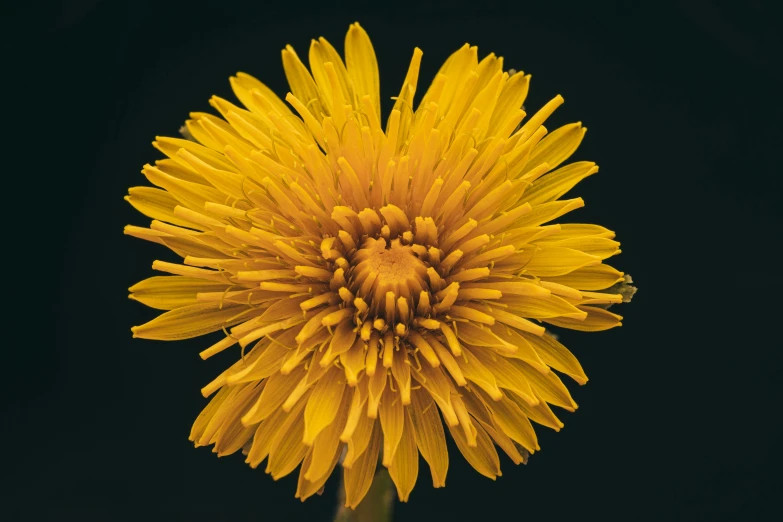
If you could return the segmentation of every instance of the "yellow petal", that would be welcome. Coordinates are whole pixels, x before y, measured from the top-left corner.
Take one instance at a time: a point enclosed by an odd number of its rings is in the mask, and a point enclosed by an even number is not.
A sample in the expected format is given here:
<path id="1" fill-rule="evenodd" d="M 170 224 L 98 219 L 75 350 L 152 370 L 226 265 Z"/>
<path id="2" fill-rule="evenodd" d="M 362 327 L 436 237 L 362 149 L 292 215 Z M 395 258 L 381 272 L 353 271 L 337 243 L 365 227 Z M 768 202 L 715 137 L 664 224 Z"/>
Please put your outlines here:
<path id="1" fill-rule="evenodd" d="M 486 77 L 489 79 L 486 82 L 482 81 L 482 76 L 481 72 L 476 87 L 481 89 L 476 95 L 472 102 L 470 110 L 477 109 L 481 114 L 478 121 L 474 127 L 474 131 L 478 137 L 483 138 L 489 125 L 491 116 L 501 91 L 503 84 L 503 75 L 502 71 L 491 66 L 487 71 Z M 502 150 L 502 144 L 497 154 L 499 155 Z M 495 69 L 494 74 L 492 69 Z"/>
<path id="2" fill-rule="evenodd" d="M 486 234 L 494 234 L 500 231 L 508 232 L 509 227 L 520 218 L 532 211 L 532 206 L 528 204 L 522 204 L 506 212 L 504 212 L 492 219 L 484 221 L 481 225 L 471 232 L 466 238 L 471 239 L 478 236 Z"/>
<path id="3" fill-rule="evenodd" d="M 324 117 L 329 115 L 328 109 L 323 106 L 318 88 L 310 73 L 302 62 L 291 46 L 287 46 L 282 52 L 282 57 L 285 74 L 293 95 L 305 105 L 318 122 L 322 121 Z"/>
<path id="4" fill-rule="evenodd" d="M 312 447 L 304 460 L 301 467 L 298 481 L 297 490 L 295 497 L 303 501 L 321 490 L 335 468 L 340 456 L 340 450 L 334 452 L 331 463 L 329 465 L 327 470 L 320 478 L 313 482 L 306 480 L 304 476 L 306 470 L 310 468 L 313 452 Z"/>
<path id="5" fill-rule="evenodd" d="M 305 479 L 312 482 L 316 482 L 323 478 L 325 474 L 330 473 L 337 454 L 341 451 L 342 447 L 340 440 L 340 434 L 344 427 L 351 401 L 348 396 L 348 394 L 344 394 L 342 398 L 340 408 L 333 422 L 316 437 L 312 447 L 311 461 L 305 471 Z"/>
<path id="6" fill-rule="evenodd" d="M 323 367 L 329 365 L 343 353 L 351 349 L 357 336 L 353 322 L 348 318 L 343 317 L 341 322 L 336 328 L 328 349 L 325 353 L 323 358 L 320 363 Z M 348 310 L 349 315 L 352 313 L 351 309 L 345 308 L 334 312 L 330 315 L 337 314 L 344 310 Z M 324 326 L 329 320 L 329 314 L 323 318 Z"/>
<path id="7" fill-rule="evenodd" d="M 239 342 L 242 348 L 257 340 L 283 330 L 287 331 L 290 327 L 295 326 L 304 322 L 304 318 L 298 317 L 292 317 L 285 320 L 266 324 L 263 326 L 247 331 L 242 324 L 242 333 L 237 332 L 236 329 L 232 330 L 233 335 L 241 335 Z M 251 322 L 249 320 L 246 325 L 250 326 Z"/>
<path id="8" fill-rule="evenodd" d="M 512 460 L 516 464 L 526 461 L 528 452 L 523 448 L 509 438 L 499 425 L 494 417 L 490 412 L 485 401 L 484 397 L 480 397 L 475 393 L 466 393 L 462 397 L 470 413 L 479 424 L 485 429 L 487 433 L 495 442 Z M 520 453 L 520 449 L 524 454 Z"/>
<path id="9" fill-rule="evenodd" d="M 339 410 L 345 387 L 344 373 L 335 367 L 331 367 L 324 376 L 319 379 L 311 395 L 304 412 L 304 435 L 303 442 L 308 446 L 312 445 L 315 438 L 322 430 L 332 423 Z"/>
<path id="10" fill-rule="evenodd" d="M 579 305 L 601 305 L 618 304 L 623 302 L 623 295 L 621 294 L 600 293 L 594 292 L 580 292 L 581 294 L 580 299 L 568 299 L 571 303 Z"/>
<path id="11" fill-rule="evenodd" d="M 319 50 L 324 63 L 331 62 L 335 69 L 341 87 L 343 91 L 344 98 L 348 104 L 352 104 L 357 108 L 353 85 L 350 83 L 345 65 L 340 55 L 336 50 L 325 38 L 321 37 L 318 41 L 320 48 Z"/>
<path id="12" fill-rule="evenodd" d="M 286 100 L 296 109 L 298 114 L 302 117 L 309 131 L 318 144 L 322 149 L 326 149 L 326 146 L 323 140 L 323 131 L 320 125 L 320 121 L 314 117 L 312 111 L 306 107 L 304 103 L 291 93 L 287 93 Z"/>
<path id="13" fill-rule="evenodd" d="M 296 414 L 292 411 L 278 430 L 269 452 L 269 458 L 266 470 L 276 480 L 291 473 L 305 457 L 310 448 L 301 442 L 304 430 L 304 419 L 300 412 Z"/>
<path id="14" fill-rule="evenodd" d="M 273 131 L 273 124 L 265 114 L 257 114 L 243 109 L 217 96 L 213 96 L 210 100 L 210 104 L 218 110 L 229 125 L 231 130 L 239 137 L 252 144 L 259 150 L 270 150 L 274 148 L 273 142 L 274 136 Z M 221 144 L 217 150 L 226 154 L 239 171 L 258 181 L 263 179 L 250 160 L 243 154 L 247 152 L 247 146 L 242 146 L 238 149 L 232 145 L 236 142 L 233 140 L 228 146 Z M 232 149 L 236 153 L 229 153 Z M 202 128 L 207 126 L 201 123 Z M 252 101 L 252 96 L 247 99 Z"/>
<path id="15" fill-rule="evenodd" d="M 246 100 L 249 93 L 257 90 L 264 98 L 270 102 L 272 108 L 281 115 L 288 116 L 293 116 L 287 105 L 268 87 L 252 76 L 243 72 L 239 72 L 234 79 L 232 86 L 237 97 L 249 108 L 252 104 L 245 103 L 243 96 Z"/>
<path id="16" fill-rule="evenodd" d="M 555 247 L 564 247 L 578 250 L 597 257 L 603 260 L 616 254 L 620 253 L 619 247 L 620 243 L 605 237 L 587 236 L 568 238 L 557 241 L 547 241 L 551 238 L 555 238 L 558 236 L 550 236 L 546 242 L 539 243 L 539 245 L 544 244 Z"/>
<path id="17" fill-rule="evenodd" d="M 545 277 L 550 278 L 567 274 L 581 268 L 600 264 L 601 259 L 597 256 L 590 255 L 580 251 L 569 248 L 555 247 L 546 246 L 536 251 L 532 258 L 525 267 L 526 272 L 535 276 L 544 278 Z"/>
<path id="18" fill-rule="evenodd" d="M 166 237 L 172 237 L 167 233 L 147 228 L 139 227 L 131 225 L 128 225 L 124 227 L 123 233 L 127 235 L 148 241 L 164 245 L 162 239 Z"/>
<path id="19" fill-rule="evenodd" d="M 620 326 L 622 326 L 622 316 L 615 314 L 604 309 L 591 306 L 579 306 L 578 308 L 587 313 L 587 317 L 583 320 L 579 321 L 565 317 L 545 319 L 545 321 L 557 326 L 582 331 L 601 331 Z"/>
<path id="20" fill-rule="evenodd" d="M 380 121 L 380 87 L 378 66 L 375 53 L 370 40 L 366 32 L 359 24 L 355 23 L 351 25 L 346 36 L 345 47 L 346 62 L 348 75 L 352 82 L 357 96 L 360 100 L 364 95 L 368 95 L 378 118 Z"/>
<path id="21" fill-rule="evenodd" d="M 523 446 L 527 451 L 532 452 L 539 448 L 536 435 L 528 418 L 513 401 L 506 397 L 499 401 L 494 401 L 489 397 L 485 395 L 482 398 L 500 429 L 513 440 Z M 484 394 L 481 390 L 477 390 L 478 395 Z"/>
<path id="22" fill-rule="evenodd" d="M 413 101 L 416 89 L 422 53 L 420 49 L 415 48 L 405 81 L 403 83 L 400 93 L 395 102 L 393 111 L 399 111 L 399 127 L 398 134 L 394 141 L 399 145 L 405 143 L 410 133 L 410 128 L 413 117 Z M 405 184 L 400 181 L 407 177 L 407 156 L 404 156 L 398 169 L 399 181 L 395 182 L 396 186 L 402 188 L 401 192 L 394 191 L 401 196 L 394 202 L 398 204 L 403 204 L 403 199 L 407 197 Z M 391 135 L 393 130 L 389 125 L 386 130 L 387 137 Z"/>
<path id="23" fill-rule="evenodd" d="M 524 379 L 529 382 L 536 394 L 548 403 L 561 407 L 569 411 L 574 411 L 577 407 L 568 390 L 559 378 L 554 372 L 550 372 L 544 375 L 525 362 L 520 360 L 512 360 L 511 364 L 524 375 Z M 517 390 L 511 390 L 517 393 Z"/>
<path id="24" fill-rule="evenodd" d="M 393 460 L 389 469 L 389 473 L 396 487 L 400 501 L 406 502 L 415 484 L 418 474 L 418 462 L 419 454 L 417 448 L 414 430 L 412 422 L 407 412 L 404 417 L 404 425 L 401 438 Z"/>
<path id="25" fill-rule="evenodd" d="M 197 303 L 172 310 L 161 315 L 143 325 L 132 328 L 133 336 L 140 338 L 171 341 L 197 337 L 229 327 L 246 319 L 242 317 L 236 317 L 248 308 L 240 305 L 224 306 L 221 310 L 218 303 Z"/>
<path id="26" fill-rule="evenodd" d="M 510 345 L 498 337 L 487 327 L 480 327 L 468 322 L 460 323 L 457 329 L 457 335 L 459 339 L 465 343 L 476 346 L 489 346 L 514 350 L 513 345 Z"/>
<path id="27" fill-rule="evenodd" d="M 497 322 L 502 323 L 522 331 L 529 332 L 535 335 L 541 335 L 544 333 L 545 329 L 524 318 L 520 317 L 514 313 L 510 313 L 495 307 L 486 307 L 488 308 L 484 311 L 495 318 Z"/>
<path id="28" fill-rule="evenodd" d="M 244 157 L 249 157 L 251 152 L 257 147 L 250 141 L 246 139 L 229 123 L 220 118 L 204 113 L 191 113 L 191 116 L 198 118 L 198 124 L 213 139 L 213 144 L 219 152 L 224 152 L 228 147 L 232 148 L 238 152 Z M 215 168 L 210 165 L 210 168 L 214 168 L 219 171 L 224 169 Z M 238 169 L 234 168 L 229 171 L 234 172 Z"/>
<path id="29" fill-rule="evenodd" d="M 416 379 L 435 401 L 440 409 L 446 423 L 451 426 L 455 426 L 459 424 L 458 418 L 451 401 L 452 394 L 456 391 L 450 380 L 444 373 L 441 367 L 434 368 L 427 364 L 423 364 L 419 370 L 414 370 L 414 375 Z"/>
<path id="30" fill-rule="evenodd" d="M 377 422 L 366 415 L 360 415 L 357 425 L 348 443 L 348 450 L 343 461 L 343 467 L 347 469 L 352 467 L 364 453 L 367 449 L 372 437 Z M 379 425 L 377 430 L 381 430 Z"/>
<path id="31" fill-rule="evenodd" d="M 500 429 L 496 422 L 490 423 L 480 422 L 481 426 L 486 430 L 487 434 L 491 437 L 495 444 L 503 450 L 515 464 L 525 463 L 526 464 L 530 453 L 521 446 L 516 443 Z"/>
<path id="32" fill-rule="evenodd" d="M 178 276 L 156 276 L 144 280 L 131 287 L 129 298 L 140 302 L 150 307 L 163 310 L 171 310 L 193 304 L 197 302 L 196 294 L 203 292 L 217 292 L 226 290 L 227 284 L 208 281 L 200 279 Z"/>
<path id="33" fill-rule="evenodd" d="M 576 357 L 564 346 L 556 340 L 550 335 L 546 334 L 542 336 L 531 335 L 523 332 L 521 334 L 532 346 L 547 365 L 571 377 L 578 383 L 584 385 L 588 379 Z"/>
<path id="34" fill-rule="evenodd" d="M 383 398 L 380 404 L 380 413 L 379 415 L 381 426 L 383 430 L 383 465 L 387 467 L 391 465 L 401 439 L 404 425 L 404 408 L 399 394 L 393 392 L 389 386 L 384 391 Z"/>
<path id="35" fill-rule="evenodd" d="M 216 168 L 234 172 L 237 170 L 230 160 L 222 154 L 207 147 L 186 139 L 158 136 L 152 145 L 178 164 L 188 170 L 193 170 L 188 164 L 175 156 L 180 149 L 184 149 L 193 154 L 203 161 Z M 166 171 L 165 164 L 155 162 L 161 170 Z M 188 179 L 183 177 L 179 176 L 182 179 Z"/>
<path id="36" fill-rule="evenodd" d="M 537 205 L 558 199 L 562 196 L 582 180 L 587 177 L 598 172 L 598 167 L 592 162 L 581 161 L 573 163 L 556 170 L 540 178 L 534 182 L 526 189 L 519 203 L 529 203 L 532 205 Z"/>
<path id="37" fill-rule="evenodd" d="M 324 309 L 318 310 L 318 313 L 309 319 L 305 325 L 296 337 L 295 341 L 299 344 L 303 343 L 314 336 L 324 328 L 322 321 L 322 319 L 340 308 L 336 305 Z"/>
<path id="38" fill-rule="evenodd" d="M 220 151 L 221 147 L 204 128 L 201 122 L 197 119 L 190 119 L 185 122 L 187 129 L 194 138 L 200 143 L 216 151 Z"/>
<path id="39" fill-rule="evenodd" d="M 475 357 L 469 349 L 465 348 L 465 356 L 455 359 L 466 378 L 484 390 L 495 400 L 499 400 L 503 395 L 492 372 L 488 369 Z"/>
<path id="40" fill-rule="evenodd" d="M 559 128 L 552 132 L 547 136 L 534 148 L 528 161 L 528 165 L 534 167 L 543 163 L 548 163 L 550 170 L 555 168 L 573 154 L 581 142 L 587 129 L 582 127 L 580 123 L 573 123 Z"/>
<path id="41" fill-rule="evenodd" d="M 493 112 L 488 131 L 488 135 L 494 135 L 502 128 L 514 111 L 522 107 L 527 95 L 531 76 L 523 74 L 525 72 L 518 72 L 509 78 L 504 84 Z"/>
<path id="42" fill-rule="evenodd" d="M 623 273 L 606 264 L 599 264 L 592 266 L 586 266 L 560 276 L 550 276 L 543 278 L 549 281 L 581 290 L 592 291 L 603 290 L 619 282 L 623 281 Z"/>
<path id="43" fill-rule="evenodd" d="M 448 350 L 433 336 L 427 336 L 427 341 L 434 350 L 436 355 L 443 365 L 448 371 L 458 386 L 465 386 L 467 383 L 463 374 L 456 360 Z"/>
<path id="44" fill-rule="evenodd" d="M 391 371 L 400 392 L 400 400 L 403 405 L 407 405 L 411 403 L 411 383 L 410 366 L 406 354 L 399 354 L 393 359 Z"/>
<path id="45" fill-rule="evenodd" d="M 283 425 L 290 414 L 277 409 L 273 414 L 262 422 L 258 427 L 255 433 L 252 444 L 245 461 L 254 469 L 269 456 L 269 451 L 280 429 Z M 301 409 L 290 412 L 301 416 Z"/>
<path id="46" fill-rule="evenodd" d="M 187 257 L 206 258 L 223 258 L 224 252 L 215 249 L 205 243 L 204 239 L 211 239 L 206 235 L 201 235 L 193 238 L 175 237 L 162 237 L 160 242 L 185 259 Z M 154 221 L 153 226 L 159 223 Z"/>
<path id="47" fill-rule="evenodd" d="M 460 285 L 464 289 L 490 289 L 499 291 L 502 295 L 511 296 L 535 296 L 542 297 L 549 296 L 551 292 L 545 288 L 541 287 L 536 281 L 530 280 L 519 279 L 500 282 L 489 282 L 467 283 Z"/>
<path id="48" fill-rule="evenodd" d="M 256 402 L 248 411 L 242 419 L 243 423 L 246 425 L 254 424 L 268 417 L 278 410 L 285 400 L 293 391 L 304 376 L 305 372 L 303 368 L 300 367 L 290 374 L 286 375 L 275 373 L 267 379 L 264 389 Z"/>
<path id="49" fill-rule="evenodd" d="M 537 423 L 550 428 L 558 432 L 564 425 L 552 411 L 546 401 L 540 401 L 538 405 L 534 406 L 530 406 L 524 399 L 513 393 L 508 393 L 507 397 L 512 400 L 529 419 Z"/>
<path id="50" fill-rule="evenodd" d="M 151 218 L 160 220 L 180 226 L 198 229 L 203 229 L 198 225 L 193 223 L 174 214 L 174 208 L 181 203 L 166 191 L 150 187 L 134 187 L 129 189 L 129 195 L 125 197 L 126 201 L 143 214 Z"/>
<path id="51" fill-rule="evenodd" d="M 566 239 L 574 237 L 591 236 L 606 237 L 604 238 L 612 239 L 615 237 L 615 233 L 607 228 L 593 224 L 569 223 L 560 225 L 560 230 L 553 240 Z"/>
<path id="52" fill-rule="evenodd" d="M 182 276 L 193 277 L 222 283 L 226 281 L 225 276 L 220 271 L 204 269 L 156 260 L 152 263 L 152 268 L 156 270 Z"/>
<path id="53" fill-rule="evenodd" d="M 412 398 L 411 407 L 407 409 L 415 432 L 417 446 L 423 457 L 429 465 L 433 482 L 433 488 L 444 487 L 449 464 L 449 457 L 442 423 L 434 401 L 425 391 L 420 389 L 412 391 Z"/>
<path id="54" fill-rule="evenodd" d="M 240 418 L 249 405 L 254 402 L 263 387 L 256 382 L 247 384 L 239 393 L 238 392 L 226 407 L 230 409 L 230 413 L 226 417 L 222 425 L 215 435 L 214 450 L 220 456 L 225 456 L 234 453 L 243 447 L 248 440 L 252 437 L 256 430 L 256 426 L 246 427 L 241 423 Z"/>
<path id="55" fill-rule="evenodd" d="M 201 175 L 188 166 L 181 165 L 182 159 L 175 160 L 170 158 L 155 160 L 155 166 L 164 173 L 178 179 L 204 185 L 208 185 Z M 176 154 L 178 148 L 173 148 L 172 154 Z"/>
<path id="56" fill-rule="evenodd" d="M 556 223 L 555 225 L 539 226 L 514 228 L 506 230 L 503 242 L 508 244 L 512 244 L 518 248 L 523 248 L 539 239 L 558 233 L 562 225 Z"/>
<path id="57" fill-rule="evenodd" d="M 313 353 L 306 377 L 308 384 L 313 384 L 323 377 L 333 366 L 327 366 L 325 367 L 319 364 L 323 357 L 324 351 L 323 353 L 322 347 Z"/>
<path id="58" fill-rule="evenodd" d="M 411 103 L 416 91 L 417 87 L 421 61 L 422 52 L 419 48 L 415 48 L 403 84 L 402 90 L 400 96 L 401 98 L 406 90 L 407 85 Z M 402 109 L 399 98 L 394 107 L 395 110 L 400 110 Z M 409 110 L 407 114 L 411 114 Z"/>
<path id="59" fill-rule="evenodd" d="M 470 447 L 462 429 L 458 427 L 451 427 L 450 425 L 449 430 L 458 448 L 469 464 L 481 474 L 493 480 L 501 474 L 498 456 L 491 439 L 482 426 L 476 426 L 477 434 L 477 443 L 476 447 Z"/>
<path id="60" fill-rule="evenodd" d="M 340 93 L 342 97 L 349 104 L 353 99 L 352 93 L 349 93 L 347 82 L 347 73 L 343 62 L 334 49 L 324 38 L 317 40 L 312 40 L 309 52 L 309 62 L 313 77 L 322 96 L 321 100 L 324 106 L 329 109 L 332 115 L 339 114 L 343 111 L 343 107 L 335 107 L 333 103 L 333 89 L 326 70 L 325 63 L 332 63 L 340 86 Z"/>
<path id="61" fill-rule="evenodd" d="M 517 149 L 525 147 L 525 142 L 543 130 L 543 133 L 546 133 L 546 129 L 542 125 L 545 121 L 558 107 L 564 103 L 563 97 L 558 94 L 551 100 L 542 107 L 531 117 L 524 124 L 515 134 L 520 134 L 519 143 Z"/>
<path id="62" fill-rule="evenodd" d="M 529 318 L 538 319 L 554 317 L 567 317 L 579 320 L 584 318 L 587 315 L 582 311 L 567 301 L 555 295 L 551 295 L 546 297 L 521 296 L 507 297 L 501 302 L 508 306 L 509 310 L 521 316 Z"/>
<path id="63" fill-rule="evenodd" d="M 375 374 L 368 380 L 368 402 L 367 415 L 372 418 L 376 418 L 381 398 L 387 382 L 387 372 L 386 368 L 376 369 Z"/>
<path id="64" fill-rule="evenodd" d="M 495 324 L 495 318 L 472 307 L 453 305 L 449 307 L 449 314 L 450 316 L 463 318 L 478 323 L 489 325 Z M 467 298 L 476 295 L 489 294 L 482 297 L 484 298 L 499 299 L 503 295 L 498 291 L 494 290 L 474 289 L 468 289 L 460 292 L 464 297 L 467 292 Z"/>
<path id="65" fill-rule="evenodd" d="M 211 444 L 215 442 L 217 432 L 223 425 L 225 421 L 233 412 L 232 406 L 234 401 L 241 392 L 247 388 L 247 386 L 231 387 L 224 401 L 222 401 L 212 413 L 211 417 L 207 422 L 199 438 L 195 442 L 197 447 Z"/>
<path id="66" fill-rule="evenodd" d="M 299 380 L 294 388 L 282 404 L 281 409 L 284 411 L 288 412 L 301 401 L 302 397 L 307 393 L 310 388 L 306 377 Z"/>
<path id="67" fill-rule="evenodd" d="M 197 211 L 202 210 L 207 202 L 223 201 L 225 197 L 221 192 L 212 187 L 179 179 L 166 173 L 157 167 L 148 166 L 144 167 L 142 172 L 152 184 L 164 189 L 173 196 L 183 205 L 190 209 Z"/>
<path id="68" fill-rule="evenodd" d="M 239 174 L 223 170 L 215 169 L 184 149 L 178 152 L 178 156 L 187 162 L 213 186 L 223 194 L 239 199 L 245 197 L 244 184 L 245 177 Z M 221 202 L 226 197 L 216 200 Z"/>
<path id="69" fill-rule="evenodd" d="M 526 338 L 522 336 L 520 332 L 500 324 L 498 324 L 492 327 L 494 333 L 499 337 L 516 347 L 516 351 L 512 352 L 504 350 L 494 350 L 500 355 L 504 357 L 524 360 L 536 368 L 544 373 L 548 372 L 549 368 L 539 356 L 538 354 L 529 343 Z"/>
<path id="70" fill-rule="evenodd" d="M 374 423 L 372 434 L 367 448 L 354 464 L 351 468 L 344 468 L 344 481 L 346 497 L 345 507 L 355 508 L 361 501 L 367 493 L 372 483 L 374 476 L 378 460 L 378 455 L 381 443 L 382 431 L 379 423 Z"/>
<path id="71" fill-rule="evenodd" d="M 452 403 L 456 412 L 457 416 L 459 420 L 459 424 L 466 438 L 468 446 L 476 447 L 477 443 L 476 438 L 477 434 L 477 430 L 468 412 L 464 402 L 459 395 L 455 395 L 452 399 Z"/>
<path id="72" fill-rule="evenodd" d="M 349 386 L 355 386 L 358 382 L 359 374 L 365 368 L 366 362 L 365 349 L 366 345 L 362 339 L 357 338 L 349 351 L 340 354 L 340 362 L 344 369 L 347 382 Z"/>
<path id="73" fill-rule="evenodd" d="M 367 379 L 363 379 L 359 386 L 354 387 L 353 395 L 350 404 L 345 423 L 344 429 L 340 436 L 341 442 L 347 442 L 352 438 L 353 434 L 357 427 L 360 417 L 363 413 L 363 407 L 367 399 L 368 394 L 367 389 Z"/>
<path id="74" fill-rule="evenodd" d="M 233 371 L 227 376 L 227 383 L 232 384 L 236 384 L 246 382 L 250 382 L 263 379 L 272 375 L 280 369 L 286 356 L 291 352 L 288 348 L 277 343 L 272 343 L 261 350 L 260 355 L 252 362 L 246 361 Z"/>
<path id="75" fill-rule="evenodd" d="M 440 100 L 440 105 L 444 108 L 441 110 L 451 112 L 451 107 L 460 92 L 460 88 L 464 86 L 466 82 L 466 78 L 476 69 L 478 64 L 476 46 L 472 47 L 468 44 L 465 44 L 448 58 L 439 71 L 439 74 L 445 74 L 446 80 Z M 456 124 L 456 119 L 464 106 L 464 101 L 462 106 L 457 108 L 452 125 Z M 474 73 L 475 77 L 474 81 L 478 80 L 478 74 Z"/>
<path id="76" fill-rule="evenodd" d="M 477 359 L 493 374 L 497 381 L 498 387 L 513 391 L 527 400 L 529 404 L 535 405 L 538 401 L 532 388 L 527 373 L 521 370 L 516 363 L 524 364 L 525 369 L 533 367 L 520 360 L 511 360 L 501 356 L 492 353 L 485 349 L 479 348 L 472 349 L 473 356 Z"/>
<path id="77" fill-rule="evenodd" d="M 202 436 L 209 423 L 226 400 L 230 397 L 232 390 L 228 387 L 222 387 L 214 397 L 210 401 L 198 416 L 193 425 L 189 436 L 189 440 L 196 443 L 197 447 L 199 440 Z"/>
<path id="78" fill-rule="evenodd" d="M 573 210 L 584 206 L 584 200 L 581 198 L 553 201 L 534 206 L 532 211 L 524 215 L 515 223 L 515 227 L 521 228 L 537 226 L 551 221 Z"/>

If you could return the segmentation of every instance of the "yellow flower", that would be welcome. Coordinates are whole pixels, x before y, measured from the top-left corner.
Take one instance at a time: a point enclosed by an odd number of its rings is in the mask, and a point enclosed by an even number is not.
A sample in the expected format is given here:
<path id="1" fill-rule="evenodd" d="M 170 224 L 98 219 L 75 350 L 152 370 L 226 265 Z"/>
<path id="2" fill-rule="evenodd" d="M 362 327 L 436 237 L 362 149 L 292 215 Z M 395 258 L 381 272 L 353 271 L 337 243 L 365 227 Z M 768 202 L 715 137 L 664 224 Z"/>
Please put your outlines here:
<path id="1" fill-rule="evenodd" d="M 434 487 L 444 487 L 449 463 L 444 425 L 469 464 L 492 480 L 501 474 L 496 446 L 518 464 L 539 448 L 531 421 L 558 431 L 563 426 L 549 405 L 573 411 L 577 406 L 553 369 L 583 384 L 588 380 L 578 362 L 540 323 L 590 332 L 619 326 L 621 318 L 605 308 L 623 300 L 620 294 L 598 292 L 623 280 L 623 274 L 602 262 L 620 251 L 613 232 L 593 224 L 550 224 L 583 204 L 582 198 L 559 199 L 576 184 L 599 170 L 591 161 L 559 166 L 576 150 L 586 131 L 578 122 L 548 132 L 542 123 L 564 100 L 559 95 L 523 122 L 530 75 L 503 71 L 503 59 L 490 54 L 478 62 L 477 49 L 466 44 L 446 61 L 414 111 L 422 52 L 417 48 L 385 129 L 381 125 L 379 71 L 367 32 L 354 23 L 345 37 L 345 62 L 325 39 L 311 42 L 308 71 L 290 45 L 281 54 L 291 91 L 282 102 L 268 87 L 244 73 L 230 79 L 243 108 L 215 96 L 210 102 L 222 117 L 193 112 L 186 128 L 194 140 L 159 137 L 153 145 L 168 157 L 142 169 L 155 187 L 132 187 L 127 201 L 153 221 L 149 228 L 128 226 L 125 233 L 164 245 L 185 259 L 181 264 L 155 261 L 152 268 L 172 275 L 149 278 L 130 288 L 132 299 L 168 312 L 133 330 L 135 338 L 177 340 L 223 331 L 225 335 L 201 353 L 203 359 L 232 348 L 238 360 L 201 391 L 214 397 L 192 426 L 191 439 L 198 446 L 213 444 L 219 456 L 242 450 L 252 468 L 267 460 L 266 471 L 276 480 L 300 467 L 297 497 L 304 499 L 319 491 L 341 458 L 347 505 L 354 508 L 368 491 L 379 459 L 388 469 L 402 501 L 407 499 L 417 479 L 419 454 L 428 462 Z"/>

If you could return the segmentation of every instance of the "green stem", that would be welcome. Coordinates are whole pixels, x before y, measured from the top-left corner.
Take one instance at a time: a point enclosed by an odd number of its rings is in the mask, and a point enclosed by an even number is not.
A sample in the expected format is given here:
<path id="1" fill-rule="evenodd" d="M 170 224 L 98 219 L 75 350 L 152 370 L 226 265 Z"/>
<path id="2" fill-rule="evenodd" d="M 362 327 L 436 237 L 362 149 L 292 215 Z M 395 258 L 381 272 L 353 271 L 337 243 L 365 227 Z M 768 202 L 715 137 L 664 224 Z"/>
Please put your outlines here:
<path id="1" fill-rule="evenodd" d="M 393 483 L 386 469 L 382 467 L 376 475 L 367 494 L 360 504 L 353 510 L 345 506 L 345 493 L 344 486 L 341 479 L 339 493 L 339 506 L 333 522 L 391 522 L 392 516 L 395 492 Z"/>

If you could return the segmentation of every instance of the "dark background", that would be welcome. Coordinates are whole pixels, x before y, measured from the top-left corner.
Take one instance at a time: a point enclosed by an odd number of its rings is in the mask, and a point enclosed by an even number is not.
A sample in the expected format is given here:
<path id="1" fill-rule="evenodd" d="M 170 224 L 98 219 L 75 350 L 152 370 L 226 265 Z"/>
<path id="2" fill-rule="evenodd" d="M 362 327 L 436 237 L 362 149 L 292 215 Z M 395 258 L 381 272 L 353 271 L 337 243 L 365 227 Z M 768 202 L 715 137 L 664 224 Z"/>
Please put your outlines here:
<path id="1" fill-rule="evenodd" d="M 337 483 L 331 479 L 324 495 L 301 503 L 295 499 L 296 473 L 278 482 L 244 464 L 240 454 L 218 460 L 207 448 L 193 449 L 186 435 L 205 402 L 199 392 L 236 354 L 201 361 L 197 354 L 210 340 L 169 343 L 132 340 L 129 329 L 156 314 L 125 298 L 127 286 L 152 275 L 151 260 L 171 258 L 168 251 L 122 235 L 122 226 L 149 222 L 122 200 L 128 187 L 146 183 L 139 168 L 161 156 L 149 145 L 155 135 L 175 135 L 190 111 L 208 110 L 212 93 L 233 99 L 227 77 L 239 70 L 254 74 L 282 96 L 287 90 L 279 52 L 288 42 L 306 57 L 310 38 L 323 35 L 341 51 L 348 24 L 358 20 L 370 34 L 378 56 L 386 115 L 404 77 L 414 45 L 425 51 L 419 83 L 427 85 L 444 59 L 465 41 L 506 57 L 506 66 L 533 73 L 529 114 L 559 92 L 567 99 L 551 123 L 583 122 L 590 130 L 574 158 L 598 161 L 602 172 L 578 187 L 588 206 L 570 216 L 616 229 L 625 252 L 612 264 L 632 274 L 641 290 L 632 304 L 620 307 L 626 326 L 604 333 L 562 335 L 591 378 L 586 387 L 570 386 L 581 408 L 573 415 L 563 411 L 564 431 L 538 430 L 542 451 L 517 468 L 502 456 L 503 476 L 494 483 L 474 473 L 454 449 L 447 488 L 434 491 L 425 465 L 409 503 L 398 507 L 396 520 L 711 520 L 776 520 L 780 515 L 780 339 L 772 332 L 780 323 L 781 168 L 781 58 L 774 2 L 568 2 L 378 3 L 350 7 L 336 2 L 174 2 L 85 0 L 3 5 L 3 179 L 5 311 L 2 357 L 2 509 L 5 520 L 182 520 L 187 521 L 330 520 Z"/>

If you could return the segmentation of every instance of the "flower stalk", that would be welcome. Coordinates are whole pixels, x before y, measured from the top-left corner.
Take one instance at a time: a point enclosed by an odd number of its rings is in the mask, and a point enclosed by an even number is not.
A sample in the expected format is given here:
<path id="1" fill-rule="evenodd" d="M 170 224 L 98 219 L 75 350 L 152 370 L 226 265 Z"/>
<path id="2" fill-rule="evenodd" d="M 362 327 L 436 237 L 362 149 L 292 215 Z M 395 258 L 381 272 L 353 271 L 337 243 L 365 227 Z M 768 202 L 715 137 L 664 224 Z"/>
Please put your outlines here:
<path id="1" fill-rule="evenodd" d="M 342 484 L 339 489 L 338 498 L 339 505 L 333 522 L 391 522 L 392 518 L 395 492 L 393 483 L 386 468 L 381 468 L 376 474 L 371 486 L 366 496 L 354 510 L 345 506 L 345 489 Z M 341 475 L 341 482 L 344 480 Z"/>

